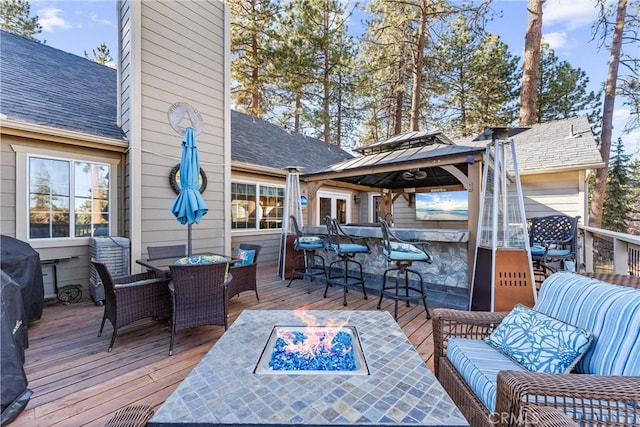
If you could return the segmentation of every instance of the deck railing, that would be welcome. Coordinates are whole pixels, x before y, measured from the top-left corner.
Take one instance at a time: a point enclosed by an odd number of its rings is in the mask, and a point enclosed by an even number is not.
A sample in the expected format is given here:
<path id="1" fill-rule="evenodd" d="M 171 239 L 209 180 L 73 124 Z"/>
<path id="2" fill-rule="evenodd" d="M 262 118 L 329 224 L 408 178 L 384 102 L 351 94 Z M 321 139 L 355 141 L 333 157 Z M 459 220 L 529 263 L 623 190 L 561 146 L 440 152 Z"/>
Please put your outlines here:
<path id="1" fill-rule="evenodd" d="M 584 270 L 588 272 L 607 272 L 640 276 L 640 236 L 635 236 L 630 234 L 615 232 L 587 226 L 579 226 L 581 232 L 582 244 L 579 250 L 580 254 L 579 262 L 583 263 Z"/>

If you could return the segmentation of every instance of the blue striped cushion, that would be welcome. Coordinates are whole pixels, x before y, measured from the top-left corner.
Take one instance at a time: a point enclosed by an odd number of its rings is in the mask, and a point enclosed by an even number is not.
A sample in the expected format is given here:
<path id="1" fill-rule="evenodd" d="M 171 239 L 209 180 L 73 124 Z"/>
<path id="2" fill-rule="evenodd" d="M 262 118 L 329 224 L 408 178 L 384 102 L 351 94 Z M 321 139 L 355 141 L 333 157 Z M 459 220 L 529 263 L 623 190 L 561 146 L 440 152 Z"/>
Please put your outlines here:
<path id="1" fill-rule="evenodd" d="M 491 412 L 495 411 L 497 387 L 497 375 L 499 371 L 504 370 L 524 371 L 525 369 L 513 361 L 508 357 L 493 347 L 481 340 L 458 338 L 451 338 L 448 342 L 446 356 L 479 399 Z"/>
<path id="2" fill-rule="evenodd" d="M 581 373 L 603 375 L 640 376 L 640 300 L 640 290 L 610 284 L 569 272 L 557 272 L 546 279 L 542 285 L 537 301 L 533 309 L 547 315 L 590 331 L 594 338 L 591 346 L 576 366 L 576 372 Z"/>

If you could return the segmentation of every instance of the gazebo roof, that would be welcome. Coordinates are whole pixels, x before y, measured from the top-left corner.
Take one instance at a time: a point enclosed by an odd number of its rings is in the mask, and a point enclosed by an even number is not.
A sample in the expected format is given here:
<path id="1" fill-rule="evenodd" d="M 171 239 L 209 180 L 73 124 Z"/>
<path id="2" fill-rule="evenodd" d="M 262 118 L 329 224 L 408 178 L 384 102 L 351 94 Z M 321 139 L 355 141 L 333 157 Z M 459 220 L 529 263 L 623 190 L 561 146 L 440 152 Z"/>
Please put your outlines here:
<path id="1" fill-rule="evenodd" d="M 329 179 L 362 187 L 394 189 L 460 185 L 460 180 L 442 167 L 447 165 L 457 168 L 465 177 L 468 173 L 468 164 L 478 161 L 485 148 L 456 145 L 440 132 L 417 131 L 396 136 L 384 141 L 358 148 L 353 151 L 361 152 L 362 156 L 347 160 L 303 175 L 303 179 L 307 181 L 325 180 Z"/>

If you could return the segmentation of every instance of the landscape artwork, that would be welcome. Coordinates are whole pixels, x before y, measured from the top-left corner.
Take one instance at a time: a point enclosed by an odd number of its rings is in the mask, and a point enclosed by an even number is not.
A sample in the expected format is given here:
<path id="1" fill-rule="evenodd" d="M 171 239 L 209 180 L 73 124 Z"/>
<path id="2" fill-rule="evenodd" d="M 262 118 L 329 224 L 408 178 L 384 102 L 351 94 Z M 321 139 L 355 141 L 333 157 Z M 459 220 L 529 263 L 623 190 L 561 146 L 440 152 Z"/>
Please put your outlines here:
<path id="1" fill-rule="evenodd" d="M 417 220 L 445 221 L 466 221 L 468 218 L 468 196 L 467 191 L 445 191 L 441 192 L 419 193 L 415 195 L 416 217 Z"/>

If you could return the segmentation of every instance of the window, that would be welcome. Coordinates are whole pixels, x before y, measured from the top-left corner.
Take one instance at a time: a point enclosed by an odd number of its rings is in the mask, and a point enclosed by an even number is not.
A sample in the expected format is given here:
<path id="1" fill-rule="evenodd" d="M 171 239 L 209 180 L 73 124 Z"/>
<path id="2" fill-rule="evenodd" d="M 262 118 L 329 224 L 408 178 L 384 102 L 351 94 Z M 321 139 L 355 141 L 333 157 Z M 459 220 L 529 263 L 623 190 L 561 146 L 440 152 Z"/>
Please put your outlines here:
<path id="1" fill-rule="evenodd" d="M 232 230 L 251 229 L 280 229 L 282 224 L 284 201 L 284 188 L 260 184 L 231 183 L 231 206 Z"/>
<path id="2" fill-rule="evenodd" d="M 324 224 L 324 219 L 327 215 L 337 219 L 338 223 L 345 224 L 350 221 L 349 202 L 350 198 L 350 194 L 342 193 L 330 193 L 318 192 L 319 200 L 319 211 L 318 224 Z"/>
<path id="3" fill-rule="evenodd" d="M 88 237 L 110 234 L 109 187 L 110 164 L 30 156 L 28 160 L 28 239 L 39 239 Z"/>
<path id="4" fill-rule="evenodd" d="M 378 215 L 380 203 L 382 202 L 382 198 L 379 194 L 375 193 L 370 193 L 369 196 L 370 200 L 369 205 L 369 222 L 376 223 L 378 222 Z"/>

